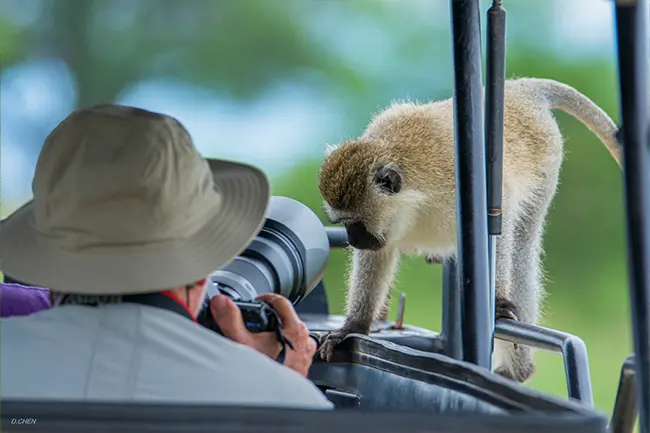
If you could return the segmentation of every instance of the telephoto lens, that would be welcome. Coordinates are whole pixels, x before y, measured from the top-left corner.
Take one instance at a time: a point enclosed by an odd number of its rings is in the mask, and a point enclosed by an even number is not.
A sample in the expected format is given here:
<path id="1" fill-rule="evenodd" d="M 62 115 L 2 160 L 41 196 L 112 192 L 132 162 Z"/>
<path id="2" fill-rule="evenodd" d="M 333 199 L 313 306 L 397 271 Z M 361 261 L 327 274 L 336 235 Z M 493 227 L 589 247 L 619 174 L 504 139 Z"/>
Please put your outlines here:
<path id="1" fill-rule="evenodd" d="M 317 215 L 307 206 L 295 200 L 285 197 L 273 196 L 270 201 L 268 214 L 264 225 L 256 237 L 245 250 L 229 264 L 211 275 L 208 296 L 213 296 L 218 293 L 226 294 L 236 301 L 252 301 L 261 293 L 277 293 L 287 298 L 295 305 L 310 293 L 322 278 L 325 270 L 329 254 L 329 243 L 326 230 Z"/>
<path id="2" fill-rule="evenodd" d="M 198 317 L 198 322 L 209 329 L 221 333 L 210 312 L 209 305 L 211 298 L 218 294 L 228 295 L 240 308 L 246 328 L 252 333 L 276 331 L 280 324 L 274 312 L 269 306 L 254 299 L 261 293 L 277 293 L 287 298 L 295 305 L 307 296 L 317 285 L 324 274 L 329 254 L 329 242 L 327 232 L 318 217 L 305 205 L 293 199 L 273 195 L 270 200 L 268 216 L 263 227 L 246 249 L 229 264 L 211 275 L 206 288 L 206 295 L 202 309 Z"/>

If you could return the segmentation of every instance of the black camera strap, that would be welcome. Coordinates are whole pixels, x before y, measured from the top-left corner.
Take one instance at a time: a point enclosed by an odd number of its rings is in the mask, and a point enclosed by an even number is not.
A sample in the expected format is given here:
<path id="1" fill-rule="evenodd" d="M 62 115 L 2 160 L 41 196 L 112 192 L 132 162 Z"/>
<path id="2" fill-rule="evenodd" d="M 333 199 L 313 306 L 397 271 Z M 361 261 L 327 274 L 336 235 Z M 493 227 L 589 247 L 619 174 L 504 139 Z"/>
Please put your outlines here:
<path id="1" fill-rule="evenodd" d="M 156 292 L 154 293 L 134 294 L 122 295 L 117 303 L 131 303 L 151 306 L 174 312 L 195 322 L 195 318 L 191 315 L 186 306 L 182 305 L 180 302 L 161 292 Z M 75 299 L 74 303 L 78 305 L 91 306 L 95 307 L 99 305 L 95 297 L 91 297 L 86 303 L 79 299 Z M 60 302 L 61 306 L 67 304 L 68 302 L 69 295 L 66 295 Z"/>
<path id="2" fill-rule="evenodd" d="M 287 345 L 291 350 L 294 350 L 293 346 L 284 336 L 282 332 L 281 326 L 277 326 L 275 334 L 276 334 L 276 338 L 280 343 L 282 347 L 280 352 L 276 360 L 279 364 L 284 364 L 286 356 L 286 349 Z"/>

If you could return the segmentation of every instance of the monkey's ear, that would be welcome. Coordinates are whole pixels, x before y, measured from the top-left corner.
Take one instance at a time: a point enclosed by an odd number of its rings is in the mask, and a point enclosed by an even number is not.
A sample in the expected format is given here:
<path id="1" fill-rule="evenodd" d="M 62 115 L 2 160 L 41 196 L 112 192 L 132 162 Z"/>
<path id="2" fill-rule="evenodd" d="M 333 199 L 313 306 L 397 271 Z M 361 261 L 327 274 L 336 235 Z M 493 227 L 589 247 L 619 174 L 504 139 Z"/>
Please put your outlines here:
<path id="1" fill-rule="evenodd" d="M 381 191 L 387 194 L 394 194 L 399 192 L 402 187 L 402 176 L 396 169 L 387 165 L 376 167 L 373 176 L 373 182 L 379 187 Z"/>

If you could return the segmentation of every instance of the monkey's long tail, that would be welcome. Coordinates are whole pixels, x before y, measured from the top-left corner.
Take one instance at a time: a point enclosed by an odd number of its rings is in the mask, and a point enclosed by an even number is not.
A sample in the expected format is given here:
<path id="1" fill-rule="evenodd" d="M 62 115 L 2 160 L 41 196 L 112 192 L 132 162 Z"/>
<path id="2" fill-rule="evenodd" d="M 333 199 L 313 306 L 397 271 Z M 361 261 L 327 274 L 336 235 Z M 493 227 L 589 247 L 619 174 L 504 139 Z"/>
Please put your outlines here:
<path id="1" fill-rule="evenodd" d="M 621 147 L 616 135 L 618 127 L 605 111 L 603 110 L 590 99 L 571 86 L 549 79 L 545 79 L 529 78 L 527 79 L 535 90 L 539 92 L 544 97 L 551 108 L 558 109 L 566 112 L 586 125 L 594 134 L 598 136 L 614 159 L 619 166 L 622 167 L 622 160 Z"/>

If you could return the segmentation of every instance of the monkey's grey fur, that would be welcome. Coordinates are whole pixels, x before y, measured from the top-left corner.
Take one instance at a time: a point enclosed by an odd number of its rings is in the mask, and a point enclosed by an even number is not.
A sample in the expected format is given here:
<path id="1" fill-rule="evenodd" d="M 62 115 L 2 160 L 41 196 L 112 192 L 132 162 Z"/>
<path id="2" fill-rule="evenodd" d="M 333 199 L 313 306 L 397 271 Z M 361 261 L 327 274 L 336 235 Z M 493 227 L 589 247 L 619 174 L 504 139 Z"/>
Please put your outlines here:
<path id="1" fill-rule="evenodd" d="M 339 147 L 328 147 L 319 175 L 319 189 L 325 201 L 325 210 L 333 223 L 345 223 L 352 248 L 352 267 L 349 282 L 346 322 L 341 329 L 326 336 L 321 346 L 321 356 L 329 361 L 335 345 L 350 333 L 368 334 L 372 321 L 385 313 L 400 254 L 411 253 L 424 255 L 435 261 L 456 254 L 456 197 L 452 99 L 424 104 L 395 103 L 375 117 L 360 138 L 343 142 Z M 563 139 L 551 109 L 563 110 L 579 120 L 600 138 L 617 163 L 621 166 L 621 152 L 615 136 L 617 127 L 610 117 L 589 99 L 570 86 L 548 79 L 523 78 L 506 81 L 504 111 L 503 199 L 503 234 L 498 237 L 496 278 L 497 317 L 508 317 L 536 325 L 541 315 L 540 306 L 544 296 L 541 280 L 542 235 L 547 212 L 555 194 L 563 158 Z M 495 372 L 520 382 L 527 380 L 535 372 L 531 348 L 509 344 L 496 340 L 493 358 Z"/>

